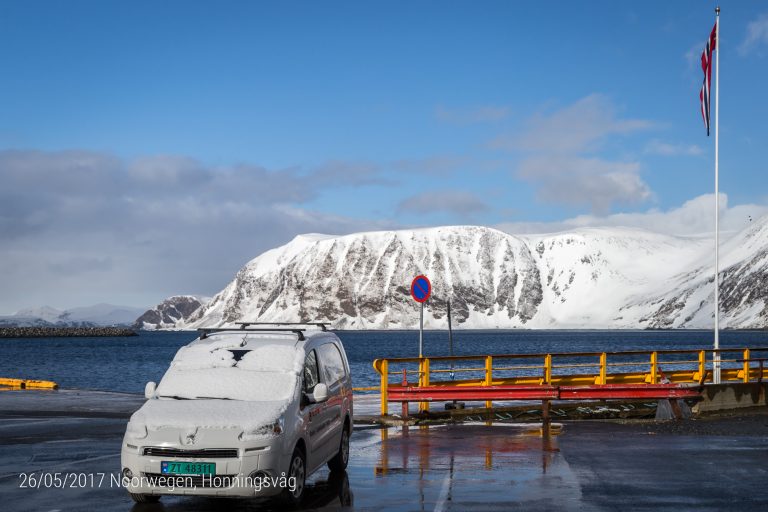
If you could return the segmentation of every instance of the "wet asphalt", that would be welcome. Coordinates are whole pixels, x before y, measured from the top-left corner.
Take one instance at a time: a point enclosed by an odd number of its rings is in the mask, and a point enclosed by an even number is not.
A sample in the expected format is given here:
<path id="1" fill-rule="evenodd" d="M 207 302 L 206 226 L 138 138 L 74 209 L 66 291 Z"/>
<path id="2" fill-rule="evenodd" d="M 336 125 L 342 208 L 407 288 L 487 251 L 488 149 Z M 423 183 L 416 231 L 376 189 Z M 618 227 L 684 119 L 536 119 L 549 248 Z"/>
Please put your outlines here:
<path id="1" fill-rule="evenodd" d="M 664 423 L 634 422 L 575 422 L 565 424 L 560 435 L 542 439 L 534 425 L 485 423 L 402 428 L 357 428 L 353 435 L 348 472 L 336 476 L 323 469 L 311 477 L 302 510 L 393 510 L 397 511 L 492 510 L 768 510 L 768 414 L 761 410 L 748 415 L 729 415 L 703 420 Z M 119 451 L 127 416 L 143 402 L 138 396 L 88 392 L 39 395 L 43 399 L 33 399 L 29 392 L 0 392 L 0 509 L 7 511 L 101 510 L 146 511 L 282 510 L 278 504 L 265 499 L 217 499 L 164 497 L 158 505 L 135 505 L 125 491 L 110 480 L 119 470 Z M 24 475 L 52 472 L 75 475 L 65 488 L 48 487 L 50 483 Z"/>

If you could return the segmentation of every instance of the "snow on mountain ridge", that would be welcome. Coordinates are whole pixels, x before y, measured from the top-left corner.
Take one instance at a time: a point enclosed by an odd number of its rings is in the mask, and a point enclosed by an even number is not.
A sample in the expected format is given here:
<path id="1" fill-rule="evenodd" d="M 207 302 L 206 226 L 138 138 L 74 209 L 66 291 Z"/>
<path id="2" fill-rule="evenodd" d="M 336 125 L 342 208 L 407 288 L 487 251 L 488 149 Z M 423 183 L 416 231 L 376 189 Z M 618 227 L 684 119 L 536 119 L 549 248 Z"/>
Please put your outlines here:
<path id="1" fill-rule="evenodd" d="M 514 303 L 520 300 L 519 294 L 539 286 L 537 270 L 525 242 L 499 231 L 472 226 L 429 229 L 372 232 L 316 240 L 298 252 L 293 251 L 294 241 L 279 249 L 271 251 L 250 261 L 229 285 L 185 325 L 216 324 L 232 322 L 242 318 L 271 321 L 319 318 L 336 320 L 346 328 L 377 328 L 381 325 L 407 327 L 414 323 L 413 304 L 408 294 L 410 279 L 418 273 L 431 274 L 435 294 L 430 308 L 436 319 L 441 318 L 447 294 L 459 295 L 453 305 L 461 322 L 468 316 L 470 307 L 481 306 L 489 317 L 497 313 L 494 302 L 514 304 L 506 310 L 510 316 L 517 316 L 521 323 L 527 322 L 535 311 Z M 520 260 L 522 283 L 516 290 L 509 288 L 510 275 L 515 275 L 513 263 L 516 258 Z M 268 270 L 261 257 L 281 264 Z M 499 258 L 495 271 L 492 253 Z M 536 279 L 525 285 L 525 275 Z M 465 296 L 473 297 L 467 303 Z"/>
<path id="2" fill-rule="evenodd" d="M 28 308 L 17 311 L 15 314 L 10 316 L 22 318 L 36 318 L 46 322 L 55 323 L 64 312 L 64 311 L 48 306 L 44 306 L 37 308 Z"/>
<path id="3" fill-rule="evenodd" d="M 759 219 L 720 246 L 720 294 L 721 328 L 768 328 L 768 289 L 765 285 L 768 281 L 768 215 Z M 684 328 L 711 328 L 714 321 L 714 288 L 713 284 L 714 263 L 711 244 L 703 256 L 692 262 L 688 270 L 677 275 L 653 294 L 630 302 L 622 308 L 625 316 L 632 321 L 648 327 L 661 328 L 679 327 Z"/>
<path id="4" fill-rule="evenodd" d="M 4 325 L 43 325 L 47 324 L 61 326 L 97 326 L 130 325 L 138 315 L 142 312 L 141 308 L 100 303 L 92 306 L 70 308 L 65 310 L 60 310 L 47 306 L 36 308 L 29 308 L 21 310 L 12 315 L 0 317 Z"/>
<path id="5" fill-rule="evenodd" d="M 637 229 L 627 230 L 585 229 L 571 232 L 528 239 L 541 257 L 542 273 L 545 277 L 545 305 L 550 305 L 551 325 L 561 327 L 611 327 L 624 326 L 618 309 L 634 296 L 654 293 L 670 279 L 686 269 L 687 265 L 708 250 L 707 239 L 675 237 Z"/>
<path id="6" fill-rule="evenodd" d="M 369 232 L 341 236 L 319 235 L 301 236 L 248 262 L 225 289 L 178 326 L 183 328 L 229 324 L 236 321 L 328 321 L 338 328 L 374 329 L 381 328 L 412 328 L 418 325 L 418 308 L 409 296 L 410 279 L 422 272 L 431 278 L 434 291 L 425 316 L 426 327 L 445 328 L 446 300 L 451 299 L 456 325 L 466 328 L 638 328 L 671 325 L 659 307 L 680 289 L 670 289 L 670 282 L 685 290 L 697 276 L 707 282 L 706 267 L 699 264 L 711 256 L 711 238 L 663 235 L 636 228 L 585 228 L 558 234 L 517 236 L 481 226 L 451 226 L 410 230 Z M 768 251 L 762 229 L 768 230 L 768 219 L 735 236 L 746 241 L 734 244 L 743 256 Z M 753 280 L 750 295 L 760 301 L 762 297 Z M 749 304 L 740 308 L 739 318 L 745 321 Z M 699 310 L 713 310 L 704 297 Z"/>

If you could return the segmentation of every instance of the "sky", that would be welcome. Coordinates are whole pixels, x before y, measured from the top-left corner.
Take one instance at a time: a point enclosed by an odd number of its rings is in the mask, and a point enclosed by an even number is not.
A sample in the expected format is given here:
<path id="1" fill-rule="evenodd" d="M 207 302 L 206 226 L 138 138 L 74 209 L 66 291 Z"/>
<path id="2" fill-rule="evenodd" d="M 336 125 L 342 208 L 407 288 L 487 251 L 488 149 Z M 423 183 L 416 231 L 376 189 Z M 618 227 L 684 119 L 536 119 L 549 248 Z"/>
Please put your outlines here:
<path id="1" fill-rule="evenodd" d="M 633 226 L 675 235 L 712 233 L 714 221 L 714 136 L 707 137 L 699 109 L 700 55 L 714 22 L 714 1 L 653 2 L 201 2 L 179 1 L 89 2 L 75 1 L 0 2 L 0 315 L 42 305 L 64 308 L 103 302 L 148 307 L 175 293 L 211 295 L 219 291 L 248 260 L 305 232 L 343 234 L 361 231 L 459 224 L 487 225 L 515 234 L 568 230 L 586 226 Z M 721 43 L 720 191 L 724 233 L 735 232 L 768 212 L 768 103 L 763 92 L 768 79 L 768 3 L 757 1 L 722 2 Z"/>

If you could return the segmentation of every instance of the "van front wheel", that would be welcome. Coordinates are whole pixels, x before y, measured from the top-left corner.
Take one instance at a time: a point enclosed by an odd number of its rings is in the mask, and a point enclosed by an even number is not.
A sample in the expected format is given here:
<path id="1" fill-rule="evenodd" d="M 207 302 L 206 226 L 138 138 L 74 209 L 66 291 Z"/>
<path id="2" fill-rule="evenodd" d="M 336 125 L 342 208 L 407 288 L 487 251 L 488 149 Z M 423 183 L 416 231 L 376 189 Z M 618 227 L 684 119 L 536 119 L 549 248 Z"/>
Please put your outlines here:
<path id="1" fill-rule="evenodd" d="M 282 490 L 281 501 L 290 507 L 294 507 L 300 504 L 304 496 L 306 475 L 306 467 L 305 456 L 302 450 L 297 446 L 294 451 L 291 460 L 288 477 L 291 485 Z"/>
<path id="2" fill-rule="evenodd" d="M 329 460 L 328 465 L 329 469 L 333 472 L 341 472 L 345 470 L 348 464 L 349 454 L 349 441 L 350 443 L 349 427 L 345 424 L 342 434 L 339 450 L 333 458 Z"/>

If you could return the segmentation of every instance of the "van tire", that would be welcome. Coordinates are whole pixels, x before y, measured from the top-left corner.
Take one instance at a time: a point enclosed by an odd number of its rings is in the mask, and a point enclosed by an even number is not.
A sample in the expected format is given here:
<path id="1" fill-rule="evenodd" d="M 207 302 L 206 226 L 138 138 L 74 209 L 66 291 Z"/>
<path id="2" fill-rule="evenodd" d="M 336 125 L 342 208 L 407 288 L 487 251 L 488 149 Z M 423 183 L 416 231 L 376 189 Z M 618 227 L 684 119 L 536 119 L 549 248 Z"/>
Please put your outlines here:
<path id="1" fill-rule="evenodd" d="M 341 472 L 345 470 L 348 464 L 349 454 L 349 446 L 350 438 L 349 427 L 347 423 L 345 423 L 341 438 L 339 450 L 335 456 L 328 461 L 328 467 L 333 472 Z"/>
<path id="2" fill-rule="evenodd" d="M 292 492 L 289 487 L 284 488 L 280 495 L 280 501 L 288 507 L 292 508 L 298 506 L 304 497 L 306 484 L 306 458 L 304 453 L 300 446 L 297 446 L 292 454 L 287 478 L 296 477 L 296 492 Z"/>
<path id="3" fill-rule="evenodd" d="M 156 503 L 160 500 L 160 496 L 158 495 L 131 493 L 129 492 L 130 497 L 132 498 L 134 502 L 139 503 Z"/>

